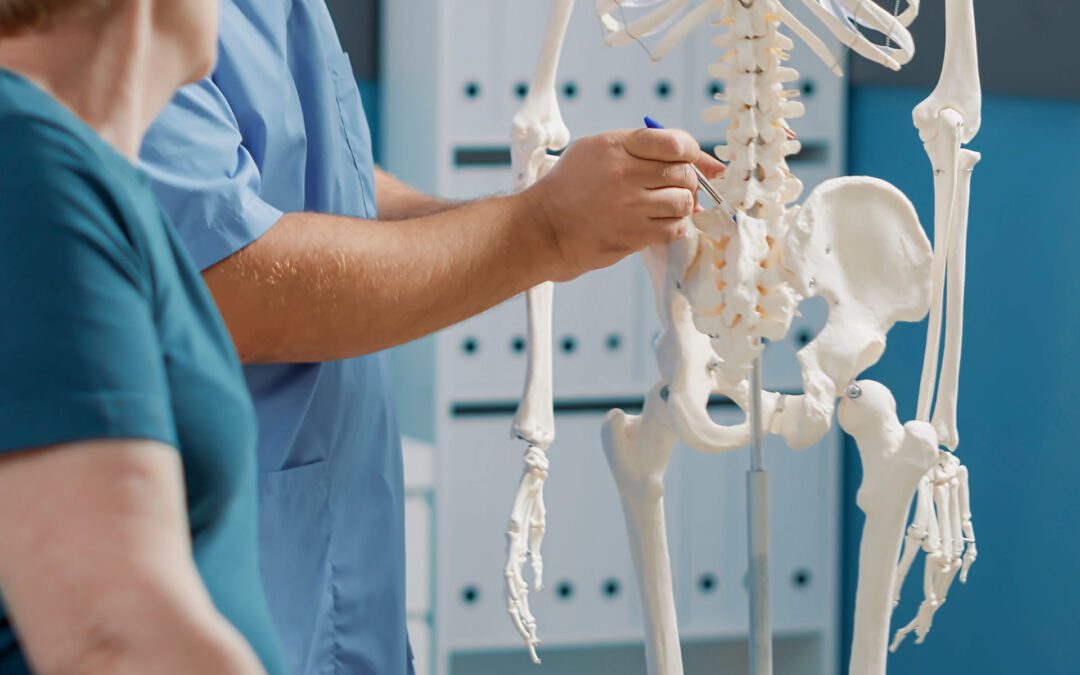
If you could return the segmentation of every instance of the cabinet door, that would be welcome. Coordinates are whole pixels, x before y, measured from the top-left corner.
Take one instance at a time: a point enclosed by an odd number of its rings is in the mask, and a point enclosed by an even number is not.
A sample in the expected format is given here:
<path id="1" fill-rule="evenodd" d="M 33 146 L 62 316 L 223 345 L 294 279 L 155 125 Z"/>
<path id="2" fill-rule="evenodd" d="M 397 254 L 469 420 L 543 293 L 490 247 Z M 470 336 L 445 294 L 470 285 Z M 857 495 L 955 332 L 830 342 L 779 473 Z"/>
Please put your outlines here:
<path id="1" fill-rule="evenodd" d="M 835 428 L 821 443 L 804 451 L 790 451 L 780 437 L 769 437 L 766 447 L 766 468 L 769 475 L 770 565 L 773 623 L 778 632 L 827 629 L 835 617 L 834 576 L 838 564 L 836 547 L 839 518 L 837 495 L 841 439 Z M 688 579 L 689 599 L 681 614 L 688 631 L 709 634 L 744 634 L 748 630 L 746 473 L 750 462 L 747 450 L 712 457 L 686 450 L 682 462 L 683 472 L 679 486 L 686 539 L 680 543 L 689 550 Z M 714 418 L 729 424 L 742 418 L 736 408 L 715 410 Z"/>

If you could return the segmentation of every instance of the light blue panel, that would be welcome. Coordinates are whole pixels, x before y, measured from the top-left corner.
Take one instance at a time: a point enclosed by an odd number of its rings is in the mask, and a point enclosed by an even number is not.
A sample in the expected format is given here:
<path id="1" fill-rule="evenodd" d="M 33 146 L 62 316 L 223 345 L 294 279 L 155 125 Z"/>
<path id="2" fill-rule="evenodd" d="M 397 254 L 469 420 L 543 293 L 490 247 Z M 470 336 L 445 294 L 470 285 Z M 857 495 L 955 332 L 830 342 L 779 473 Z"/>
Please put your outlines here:
<path id="1" fill-rule="evenodd" d="M 434 441 L 434 359 L 434 338 L 425 338 L 394 349 L 392 358 L 394 382 L 401 431 L 403 435 L 430 443 Z M 358 84 L 371 131 L 373 144 L 373 153 L 376 164 L 381 161 L 381 124 L 380 87 L 378 81 L 359 79 Z"/>
<path id="2" fill-rule="evenodd" d="M 971 472 L 974 519 L 980 556 L 966 587 L 955 585 L 924 646 L 907 643 L 890 661 L 889 674 L 946 673 L 1074 675 L 1080 671 L 1074 635 L 1078 620 L 1080 561 L 1078 480 L 1080 476 L 1080 415 L 1076 381 L 1080 372 L 1080 281 L 1080 103 L 994 97 L 986 99 L 983 130 L 972 147 L 985 155 L 975 172 L 969 240 L 965 336 L 960 395 L 960 455 Z M 893 182 L 914 200 L 929 230 L 932 223 L 932 181 L 928 161 L 911 125 L 910 111 L 926 92 L 861 87 L 851 93 L 850 173 L 874 175 Z M 904 420 L 913 417 L 924 337 L 924 326 L 901 326 L 892 332 L 886 357 L 872 375 L 894 389 Z M 845 655 L 849 650 L 858 540 L 863 518 L 853 503 L 860 472 L 856 451 L 848 448 L 845 551 Z M 921 594 L 918 571 L 909 582 L 896 621 L 908 621 Z"/>
<path id="3" fill-rule="evenodd" d="M 381 157 L 381 112 L 379 83 L 375 80 L 367 79 L 358 79 L 358 86 L 361 92 L 362 104 L 370 127 L 374 161 L 379 164 Z"/>
<path id="4" fill-rule="evenodd" d="M 392 353 L 393 373 L 400 428 L 403 436 L 428 443 L 435 443 L 435 337 L 430 336 L 395 348 Z"/>

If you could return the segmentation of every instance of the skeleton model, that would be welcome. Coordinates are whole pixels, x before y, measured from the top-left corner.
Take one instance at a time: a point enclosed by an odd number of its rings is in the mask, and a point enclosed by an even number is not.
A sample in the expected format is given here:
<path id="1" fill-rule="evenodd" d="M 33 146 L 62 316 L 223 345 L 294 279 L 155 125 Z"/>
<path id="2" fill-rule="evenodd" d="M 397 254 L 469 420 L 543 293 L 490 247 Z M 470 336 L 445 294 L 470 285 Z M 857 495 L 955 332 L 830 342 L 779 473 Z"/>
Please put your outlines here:
<path id="1" fill-rule="evenodd" d="M 891 615 L 904 580 L 920 548 L 926 553 L 924 599 L 914 619 L 896 633 L 893 649 L 912 631 L 923 641 L 957 574 L 963 583 L 976 556 L 966 470 L 952 453 L 958 443 L 956 417 L 970 177 L 980 155 L 964 148 L 979 130 L 981 101 L 977 64 L 973 0 L 946 0 L 947 46 L 940 84 L 913 114 L 935 174 L 935 245 L 931 247 L 907 198 L 893 186 L 872 178 L 839 178 L 824 183 L 796 207 L 802 186 L 784 159 L 801 149 L 788 121 L 804 114 L 796 92 L 784 88 L 800 76 L 784 64 L 794 43 L 780 31 L 787 26 L 839 75 L 841 62 L 785 5 L 795 0 L 706 0 L 684 13 L 689 0 L 636 0 L 627 6 L 656 5 L 630 23 L 619 0 L 597 0 L 597 10 L 611 45 L 626 44 L 665 30 L 652 54 L 658 59 L 705 21 L 721 29 L 714 41 L 719 57 L 708 71 L 727 85 L 716 106 L 704 112 L 708 122 L 727 123 L 726 144 L 715 151 L 728 168 L 712 185 L 736 213 L 734 219 L 719 207 L 696 214 L 686 240 L 644 252 L 663 329 L 654 346 L 662 379 L 648 393 L 641 416 L 612 410 L 603 427 L 603 444 L 621 498 L 647 620 L 646 656 L 650 675 L 679 675 L 683 673 L 663 510 L 663 475 L 677 441 L 707 454 L 744 448 L 757 434 L 780 434 L 793 449 L 807 448 L 824 437 L 838 408 L 838 424 L 857 441 L 864 474 L 856 500 L 866 516 L 860 551 L 851 672 L 858 675 L 885 674 Z M 528 444 L 525 471 L 509 524 L 506 574 L 510 615 L 536 661 L 537 624 L 529 609 L 525 565 L 531 560 L 535 590 L 542 587 L 543 488 L 554 431 L 551 334 L 552 286 L 547 284 L 528 292 L 529 366 L 524 396 L 513 433 Z M 555 0 L 537 72 L 524 107 L 514 120 L 513 169 L 519 190 L 542 177 L 555 161 L 546 151 L 563 148 L 571 138 L 557 107 L 555 83 L 559 54 L 575 0 Z M 858 54 L 897 71 L 912 58 L 915 46 L 907 28 L 918 14 L 918 1 L 910 0 L 904 13 L 890 13 L 870 0 L 801 0 L 832 34 Z M 920 321 L 929 311 L 929 325 L 916 422 L 900 423 L 892 394 L 881 383 L 856 379 L 884 353 L 886 334 L 897 321 Z M 820 295 L 830 307 L 827 325 L 798 355 L 804 386 L 800 396 L 760 391 L 754 367 L 766 341 L 783 339 L 802 299 Z M 718 426 L 706 412 L 712 394 L 722 394 L 750 413 L 740 426 Z M 904 531 L 913 498 L 916 505 L 914 523 Z M 943 315 L 945 347 L 938 374 Z M 865 31 L 885 36 L 875 42 Z"/>

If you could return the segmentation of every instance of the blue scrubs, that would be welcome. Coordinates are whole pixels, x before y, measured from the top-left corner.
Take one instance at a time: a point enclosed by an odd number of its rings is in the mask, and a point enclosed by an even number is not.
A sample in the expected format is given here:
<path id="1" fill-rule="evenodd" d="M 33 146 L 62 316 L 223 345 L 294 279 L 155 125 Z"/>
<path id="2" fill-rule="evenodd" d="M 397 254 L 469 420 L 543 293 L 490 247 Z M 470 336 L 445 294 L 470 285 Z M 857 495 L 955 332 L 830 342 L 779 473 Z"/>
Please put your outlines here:
<path id="1" fill-rule="evenodd" d="M 386 354 L 335 362 L 250 366 L 244 369 L 259 419 L 260 537 L 263 579 L 291 674 L 336 673 L 390 675 L 411 672 L 404 601 L 404 530 L 402 459 Z M 182 90 L 151 129 L 141 155 L 154 189 L 200 268 L 205 269 L 260 238 L 284 213 L 310 211 L 374 219 L 376 211 L 370 137 L 348 56 L 342 51 L 324 0 L 223 0 L 219 64 L 210 78 Z"/>

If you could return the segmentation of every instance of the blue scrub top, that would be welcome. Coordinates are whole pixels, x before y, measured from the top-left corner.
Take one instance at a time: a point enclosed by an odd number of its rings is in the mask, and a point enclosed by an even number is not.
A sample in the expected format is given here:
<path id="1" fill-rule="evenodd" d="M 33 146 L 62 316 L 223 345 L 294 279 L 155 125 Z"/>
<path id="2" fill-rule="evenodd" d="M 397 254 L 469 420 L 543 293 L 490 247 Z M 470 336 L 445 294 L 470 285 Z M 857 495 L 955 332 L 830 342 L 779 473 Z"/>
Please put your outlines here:
<path id="1" fill-rule="evenodd" d="M 261 568 L 274 620 L 282 638 L 289 672 L 391 675 L 412 672 L 406 634 L 402 457 L 386 354 L 335 362 L 249 366 L 244 369 L 259 420 L 260 518 Z M 286 212 L 319 212 L 366 218 L 377 216 L 370 135 L 347 54 L 343 53 L 324 0 L 223 0 L 219 62 L 212 77 L 182 90 L 150 130 L 141 156 L 154 189 L 200 268 L 205 269 L 258 239 Z"/>

